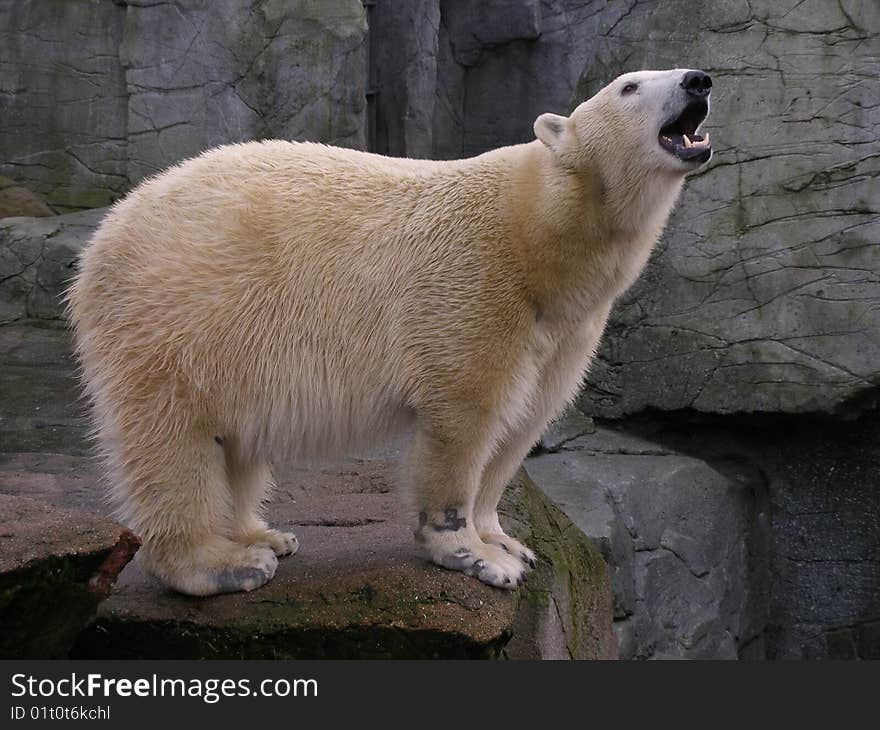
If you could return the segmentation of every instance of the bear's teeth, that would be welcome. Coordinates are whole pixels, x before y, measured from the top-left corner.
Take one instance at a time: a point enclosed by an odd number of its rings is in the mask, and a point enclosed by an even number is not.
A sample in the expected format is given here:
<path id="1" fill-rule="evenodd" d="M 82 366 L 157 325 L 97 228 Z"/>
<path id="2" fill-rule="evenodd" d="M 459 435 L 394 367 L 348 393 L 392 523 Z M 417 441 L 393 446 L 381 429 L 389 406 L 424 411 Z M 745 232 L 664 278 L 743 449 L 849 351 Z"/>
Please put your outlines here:
<path id="1" fill-rule="evenodd" d="M 687 134 L 685 134 L 684 136 L 683 134 L 683 139 L 685 148 L 690 148 L 694 145 L 693 144 Z"/>

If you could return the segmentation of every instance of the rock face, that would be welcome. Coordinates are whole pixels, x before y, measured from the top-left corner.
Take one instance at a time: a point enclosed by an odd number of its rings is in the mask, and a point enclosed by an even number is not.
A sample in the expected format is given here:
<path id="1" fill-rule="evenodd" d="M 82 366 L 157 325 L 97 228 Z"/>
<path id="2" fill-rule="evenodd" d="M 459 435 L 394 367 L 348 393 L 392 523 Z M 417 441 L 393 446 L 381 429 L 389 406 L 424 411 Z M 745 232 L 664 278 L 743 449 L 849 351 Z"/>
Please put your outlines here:
<path id="1" fill-rule="evenodd" d="M 665 3 L 439 0 L 378 2 L 371 10 L 371 80 L 367 73 L 366 15 L 361 3 L 251 3 L 244 0 L 96 3 L 78 0 L 57 4 L 26 0 L 0 9 L 0 173 L 27 184 L 60 211 L 108 204 L 146 174 L 219 143 L 269 136 L 317 140 L 358 147 L 365 145 L 367 92 L 374 100 L 373 146 L 378 152 L 419 157 L 458 157 L 533 138 L 532 122 L 543 111 L 565 112 L 623 70 L 684 65 L 703 68 L 715 77 L 714 112 L 707 126 L 715 139 L 716 158 L 691 182 L 647 273 L 616 308 L 582 406 L 597 417 L 620 417 L 650 408 L 711 412 L 836 412 L 860 402 L 880 381 L 878 253 L 877 155 L 874 149 L 880 115 L 875 83 L 880 45 L 880 6 L 848 0 L 837 4 L 807 2 L 787 8 L 768 0 L 726 0 L 705 14 L 694 0 Z M 80 29 L 77 43 L 67 43 L 72 28 Z"/>
<path id="2" fill-rule="evenodd" d="M 766 631 L 745 651 L 744 656 L 765 656 L 772 659 L 837 658 L 880 658 L 877 630 L 880 616 L 880 492 L 877 488 L 880 457 L 880 414 L 873 410 L 850 422 L 832 422 L 828 418 L 702 419 L 698 421 L 646 418 L 628 425 L 655 443 L 706 462 L 728 475 L 757 473 L 750 486 L 755 504 L 770 516 L 769 539 L 756 532 L 744 532 L 741 539 L 759 549 L 753 551 L 758 557 L 763 553 L 769 572 Z"/>
<path id="3" fill-rule="evenodd" d="M 880 659 L 880 490 L 878 486 L 878 465 L 880 461 L 880 418 L 875 411 L 850 424 L 836 425 L 821 422 L 796 425 L 792 434 L 783 437 L 773 428 L 762 443 L 751 444 L 766 466 L 774 516 L 772 554 L 774 581 L 770 599 L 767 646 L 769 658 L 795 658 Z"/>
<path id="4" fill-rule="evenodd" d="M 615 619 L 621 658 L 738 658 L 749 644 L 762 635 L 767 619 L 766 597 L 770 586 L 765 556 L 771 522 L 767 506 L 754 498 L 755 474 L 744 468 L 726 475 L 706 463 L 653 442 L 601 427 L 595 433 L 570 440 L 558 452 L 538 455 L 526 461 L 526 471 L 580 529 L 598 544 L 612 571 Z"/>
<path id="5" fill-rule="evenodd" d="M 80 0 L 58 3 L 27 0 L 0 3 L 0 173 L 27 185 L 60 211 L 108 205 L 126 189 L 126 137 L 127 133 L 125 72 L 118 55 L 127 8 L 117 3 Z"/>
<path id="6" fill-rule="evenodd" d="M 880 7 L 875 3 L 806 3 L 784 5 L 768 0 L 715 2 L 710 13 L 694 0 L 661 3 L 538 1 L 507 3 L 448 0 L 430 3 L 403 23 L 378 26 L 373 45 L 394 50 L 374 57 L 379 77 L 377 151 L 418 156 L 459 157 L 533 139 L 532 122 L 542 111 L 566 112 L 620 73 L 643 68 L 696 67 L 714 77 L 713 112 L 707 125 L 716 146 L 713 163 L 692 178 L 649 271 L 616 308 L 582 405 L 590 414 L 614 418 L 652 408 L 712 412 L 837 412 L 880 384 L 880 261 L 875 243 L 880 235 L 876 178 L 880 167 L 876 146 L 880 114 L 875 83 L 880 52 Z M 419 60 L 405 75 L 395 73 L 403 58 Z M 388 3 L 383 13 L 392 15 L 397 3 Z"/>
<path id="7" fill-rule="evenodd" d="M 358 0 L 342 0 L 331 3 L 229 0 L 217 1 L 187 0 L 170 4 L 135 0 L 129 1 L 120 51 L 127 85 L 127 176 L 130 184 L 165 168 L 168 164 L 219 144 L 262 138 L 320 141 L 345 146 L 363 147 L 366 71 L 366 26 L 364 8 Z"/>
<path id="8" fill-rule="evenodd" d="M 713 112 L 707 125 L 717 152 L 709 167 L 692 177 L 662 245 L 646 275 L 619 304 L 584 402 L 597 414 L 616 417 L 648 408 L 691 409 L 706 412 L 836 412 L 880 383 L 880 255 L 875 244 L 880 236 L 877 139 L 880 123 L 876 77 L 880 52 L 880 7 L 875 3 L 805 3 L 785 5 L 763 0 L 759 2 L 724 2 L 705 14 L 700 3 L 635 4 L 606 29 L 596 57 L 586 67 L 579 86 L 588 94 L 621 67 L 689 65 L 707 70 L 714 78 Z"/>
<path id="9" fill-rule="evenodd" d="M 365 11 L 359 0 L 342 0 L 332 3 L 181 0 L 173 3 L 72 0 L 60 3 L 25 0 L 0 7 L 0 172 L 26 184 L 60 211 L 106 206 L 143 177 L 218 144 L 265 137 L 311 140 L 362 148 L 364 142 L 366 55 Z"/>
<path id="10" fill-rule="evenodd" d="M 138 542 L 118 524 L 88 513 L 51 507 L 43 502 L 23 497 L 0 494 L 0 538 L 3 548 L 0 552 L 0 622 L 4 626 L 0 636 L 0 659 L 41 659 L 66 657 L 78 635 L 94 618 L 99 601 L 106 596 L 116 577 L 137 549 Z"/>
<path id="11" fill-rule="evenodd" d="M 584 435 L 581 418 L 568 418 L 556 427 L 551 452 L 540 451 L 524 465 L 531 477 L 600 548 L 612 571 L 616 626 L 622 658 L 696 657 L 760 659 L 880 658 L 877 627 L 880 623 L 880 494 L 877 488 L 880 457 L 880 419 L 875 410 L 849 422 L 833 422 L 826 418 L 666 418 L 653 414 Z"/>
<path id="12" fill-rule="evenodd" d="M 497 146 L 534 140 L 532 125 L 537 115 L 548 110 L 563 111 L 570 104 L 585 61 L 596 40 L 585 25 L 597 12 L 592 3 L 485 0 L 421 0 L 417 3 L 394 0 L 378 3 L 373 13 L 372 58 L 378 85 L 376 151 L 389 154 L 447 159 L 477 154 Z"/>
<path id="13" fill-rule="evenodd" d="M 63 317 L 63 294 L 75 269 L 78 255 L 106 213 L 102 208 L 72 214 L 42 218 L 13 218 L 0 221 L 0 326 L 26 320 L 62 321 Z"/>

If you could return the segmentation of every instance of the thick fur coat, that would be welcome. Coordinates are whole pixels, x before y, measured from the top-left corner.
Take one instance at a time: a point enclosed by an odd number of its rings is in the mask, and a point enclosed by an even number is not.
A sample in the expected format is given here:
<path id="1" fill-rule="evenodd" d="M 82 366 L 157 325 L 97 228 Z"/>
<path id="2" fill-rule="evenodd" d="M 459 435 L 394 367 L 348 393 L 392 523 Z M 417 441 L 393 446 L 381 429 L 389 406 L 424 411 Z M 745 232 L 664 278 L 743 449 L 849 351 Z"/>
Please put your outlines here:
<path id="1" fill-rule="evenodd" d="M 507 482 L 548 423 L 576 394 L 599 341 L 612 303 L 637 278 L 661 232 L 687 173 L 706 160 L 684 159 L 659 144 L 660 129 L 696 98 L 681 70 L 626 74 L 566 117 L 544 114 L 535 122 L 536 141 L 448 163 L 399 159 L 314 144 L 268 141 L 220 147 L 145 182 L 112 209 L 83 253 L 68 301 L 96 431 L 119 516 L 143 539 L 142 564 L 171 587 L 195 595 L 256 588 L 274 576 L 278 556 L 296 552 L 295 536 L 268 528 L 261 514 L 274 458 L 324 458 L 373 446 L 406 430 L 412 435 L 404 472 L 418 541 L 431 560 L 501 587 L 520 584 L 536 556 L 502 531 L 495 510 Z"/>

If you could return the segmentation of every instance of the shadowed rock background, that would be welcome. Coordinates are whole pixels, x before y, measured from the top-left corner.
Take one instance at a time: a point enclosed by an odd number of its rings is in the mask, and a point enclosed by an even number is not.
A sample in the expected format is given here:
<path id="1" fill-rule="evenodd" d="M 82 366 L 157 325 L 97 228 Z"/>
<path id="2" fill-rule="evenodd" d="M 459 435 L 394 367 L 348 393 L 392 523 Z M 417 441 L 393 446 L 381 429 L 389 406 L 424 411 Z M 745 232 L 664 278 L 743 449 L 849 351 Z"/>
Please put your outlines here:
<path id="1" fill-rule="evenodd" d="M 0 0 L 0 212 L 26 216 L 0 223 L 0 334 L 6 344 L 0 450 L 11 453 L 73 451 L 66 429 L 79 423 L 70 382 L 35 378 L 34 370 L 64 369 L 63 320 L 57 297 L 101 211 L 147 175 L 219 143 L 267 137 L 328 142 L 397 156 L 455 158 L 533 139 L 532 122 L 542 111 L 565 113 L 620 73 L 643 68 L 699 67 L 713 76 L 712 163 L 692 177 L 646 272 L 618 303 L 578 407 L 553 428 L 526 467 L 531 477 L 601 549 L 610 567 L 621 657 L 880 657 L 880 428 L 876 411 L 880 368 L 880 86 L 880 5 L 858 0 L 589 1 L 559 0 L 356 0 L 308 1 Z M 48 418 L 24 412 L 36 393 Z"/>

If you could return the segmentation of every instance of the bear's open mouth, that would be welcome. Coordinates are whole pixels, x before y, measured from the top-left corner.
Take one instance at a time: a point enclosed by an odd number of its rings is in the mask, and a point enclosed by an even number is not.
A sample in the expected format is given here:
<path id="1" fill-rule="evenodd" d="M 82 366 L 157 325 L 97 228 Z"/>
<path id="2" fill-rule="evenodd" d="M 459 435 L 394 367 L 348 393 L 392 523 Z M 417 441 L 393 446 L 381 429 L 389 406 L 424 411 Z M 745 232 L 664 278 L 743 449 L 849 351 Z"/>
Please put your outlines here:
<path id="1" fill-rule="evenodd" d="M 684 161 L 702 163 L 708 161 L 712 153 L 708 133 L 703 136 L 696 133 L 697 129 L 707 116 L 708 110 L 708 105 L 705 100 L 700 99 L 690 102 L 678 117 L 664 125 L 660 130 L 658 138 L 661 147 L 674 156 Z"/>

